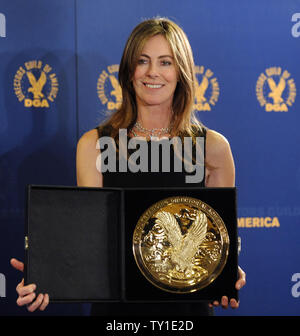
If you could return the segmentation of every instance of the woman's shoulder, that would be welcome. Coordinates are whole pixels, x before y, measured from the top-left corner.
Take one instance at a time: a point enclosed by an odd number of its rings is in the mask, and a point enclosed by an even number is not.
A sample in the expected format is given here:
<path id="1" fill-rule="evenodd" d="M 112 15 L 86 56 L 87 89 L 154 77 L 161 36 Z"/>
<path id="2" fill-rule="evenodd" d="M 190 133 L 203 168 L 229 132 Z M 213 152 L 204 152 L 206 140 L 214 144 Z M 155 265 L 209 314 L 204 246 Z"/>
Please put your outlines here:
<path id="1" fill-rule="evenodd" d="M 99 150 L 97 148 L 97 142 L 99 137 L 98 135 L 98 131 L 96 128 L 88 131 L 83 134 L 79 139 L 77 145 L 77 155 L 94 155 L 98 154 Z"/>
<path id="2" fill-rule="evenodd" d="M 229 156 L 227 155 L 231 155 L 231 151 L 229 142 L 225 136 L 215 130 L 207 129 L 206 132 L 206 159 L 210 166 L 220 166 L 225 159 Z"/>
<path id="3" fill-rule="evenodd" d="M 88 145 L 92 143 L 96 143 L 98 139 L 98 131 L 95 127 L 95 129 L 90 130 L 84 133 L 80 138 L 78 142 L 78 145 Z"/>
<path id="4" fill-rule="evenodd" d="M 208 144 L 213 146 L 214 148 L 216 145 L 221 146 L 225 146 L 229 145 L 229 142 L 225 136 L 218 132 L 214 130 L 210 129 L 206 129 L 206 135 L 208 143 Z"/>
<path id="5" fill-rule="evenodd" d="M 109 136 L 111 132 L 111 128 L 112 127 L 108 126 L 101 125 L 84 133 L 79 140 L 79 143 L 88 144 L 92 143 L 96 143 L 99 138 L 103 136 Z"/>

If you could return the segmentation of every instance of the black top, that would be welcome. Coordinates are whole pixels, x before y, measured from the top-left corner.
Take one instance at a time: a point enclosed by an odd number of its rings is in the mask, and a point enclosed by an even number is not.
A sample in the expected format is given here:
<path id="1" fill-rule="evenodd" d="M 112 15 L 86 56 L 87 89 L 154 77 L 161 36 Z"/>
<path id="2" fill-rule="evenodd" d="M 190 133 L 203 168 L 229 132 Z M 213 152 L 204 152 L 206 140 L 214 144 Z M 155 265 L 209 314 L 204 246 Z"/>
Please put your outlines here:
<path id="1" fill-rule="evenodd" d="M 162 154 L 160 151 L 160 163 L 158 172 L 151 172 L 151 158 L 150 141 L 148 141 L 148 170 L 144 172 L 131 172 L 128 168 L 126 172 L 118 172 L 119 168 L 119 163 L 117 159 L 116 172 L 103 172 L 103 187 L 166 187 L 182 187 L 187 186 L 186 181 L 186 175 L 195 175 L 195 172 L 190 173 L 186 172 L 184 164 L 182 166 L 182 171 L 178 172 L 174 171 L 174 153 L 173 146 L 170 146 L 170 168 L 168 172 L 161 171 Z M 208 304 L 204 303 L 126 303 L 98 303 L 92 305 L 91 314 L 103 316 L 148 316 L 152 315 L 163 316 L 190 316 L 213 315 L 213 309 L 208 307 Z M 205 166 L 204 169 L 203 179 L 197 183 L 194 183 L 189 186 L 198 187 L 205 187 Z M 98 127 L 99 139 L 103 136 L 109 136 L 109 131 L 106 129 L 100 131 Z M 204 138 L 204 145 L 206 137 L 206 130 L 204 127 L 197 136 Z M 135 151 L 135 149 L 128 149 L 127 157 L 130 157 Z M 195 156 L 195 147 L 193 144 L 193 159 Z M 205 145 L 204 147 L 204 159 L 205 157 Z M 128 136 L 127 141 L 131 140 Z"/>

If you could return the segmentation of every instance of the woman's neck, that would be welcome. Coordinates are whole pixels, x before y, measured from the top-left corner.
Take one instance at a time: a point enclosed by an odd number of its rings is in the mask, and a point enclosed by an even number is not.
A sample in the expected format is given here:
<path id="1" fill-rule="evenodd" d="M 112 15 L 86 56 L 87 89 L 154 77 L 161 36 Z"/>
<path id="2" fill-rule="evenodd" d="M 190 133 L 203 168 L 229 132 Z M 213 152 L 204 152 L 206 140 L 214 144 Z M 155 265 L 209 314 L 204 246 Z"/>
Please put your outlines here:
<path id="1" fill-rule="evenodd" d="M 151 106 L 152 107 L 142 107 L 138 109 L 138 113 L 137 120 L 143 127 L 148 129 L 159 128 L 165 128 L 169 127 L 171 122 L 172 116 L 172 112 L 171 108 L 163 110 L 159 107 L 155 107 Z"/>

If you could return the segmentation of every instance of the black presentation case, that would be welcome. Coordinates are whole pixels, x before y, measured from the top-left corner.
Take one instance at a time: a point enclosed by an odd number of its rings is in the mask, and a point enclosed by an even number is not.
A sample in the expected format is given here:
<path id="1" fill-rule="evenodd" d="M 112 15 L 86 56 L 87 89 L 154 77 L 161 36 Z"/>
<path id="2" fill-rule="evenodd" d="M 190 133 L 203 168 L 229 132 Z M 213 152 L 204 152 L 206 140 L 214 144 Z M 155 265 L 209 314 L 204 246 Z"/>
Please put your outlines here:
<path id="1" fill-rule="evenodd" d="M 236 188 L 99 188 L 29 185 L 27 191 L 27 211 L 25 227 L 25 284 L 36 283 L 38 293 L 49 293 L 50 302 L 174 302 L 220 301 L 223 295 L 238 299 L 238 291 L 234 288 L 238 277 L 237 209 L 236 202 Z M 219 276 L 210 284 L 204 288 L 192 293 L 182 294 L 166 292 L 154 286 L 141 273 L 135 261 L 132 248 L 133 231 L 141 215 L 153 204 L 170 196 L 187 196 L 201 200 L 213 208 L 222 218 L 228 231 L 230 240 L 229 253 L 225 267 Z"/>

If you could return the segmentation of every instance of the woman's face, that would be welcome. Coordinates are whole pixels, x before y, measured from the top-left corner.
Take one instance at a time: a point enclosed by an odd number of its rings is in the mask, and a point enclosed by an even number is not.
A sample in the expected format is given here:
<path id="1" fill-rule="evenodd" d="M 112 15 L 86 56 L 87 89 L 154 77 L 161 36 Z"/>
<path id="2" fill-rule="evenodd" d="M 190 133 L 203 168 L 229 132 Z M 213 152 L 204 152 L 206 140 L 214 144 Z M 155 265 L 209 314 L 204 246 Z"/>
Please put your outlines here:
<path id="1" fill-rule="evenodd" d="M 152 37 L 146 42 L 138 61 L 133 78 L 133 85 L 136 95 L 137 106 L 158 106 L 169 109 L 172 105 L 173 98 L 177 83 L 177 71 L 176 66 L 171 49 L 167 41 L 163 35 L 157 35 Z"/>

